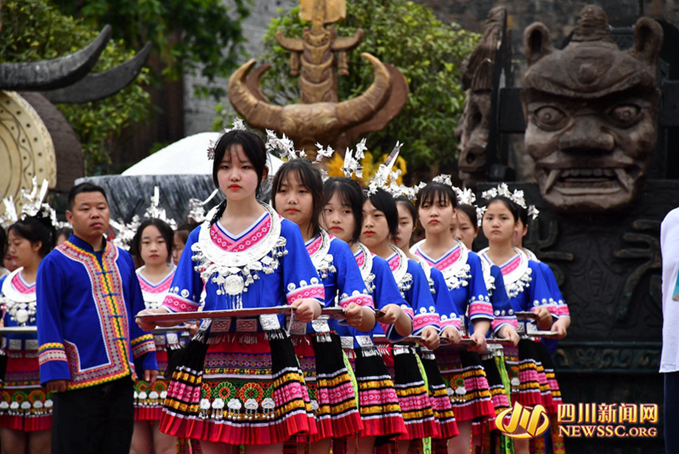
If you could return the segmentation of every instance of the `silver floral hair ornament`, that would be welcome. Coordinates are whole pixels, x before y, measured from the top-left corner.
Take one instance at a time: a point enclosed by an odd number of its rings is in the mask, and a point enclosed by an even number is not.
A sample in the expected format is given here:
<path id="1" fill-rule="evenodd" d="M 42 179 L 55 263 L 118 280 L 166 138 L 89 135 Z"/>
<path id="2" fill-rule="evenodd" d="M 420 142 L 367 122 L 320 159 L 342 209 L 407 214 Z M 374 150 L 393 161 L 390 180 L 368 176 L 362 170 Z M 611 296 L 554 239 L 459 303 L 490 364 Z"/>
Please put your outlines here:
<path id="1" fill-rule="evenodd" d="M 289 160 L 305 158 L 307 154 L 302 150 L 295 150 L 294 142 L 284 134 L 279 138 L 273 130 L 266 129 L 267 139 L 265 146 L 267 152 L 271 152 L 278 151 L 282 159 L 286 159 Z"/>
<path id="2" fill-rule="evenodd" d="M 57 222 L 56 212 L 47 203 L 43 203 L 49 189 L 49 181 L 44 179 L 39 187 L 35 175 L 32 180 L 33 185 L 32 190 L 22 189 L 20 197 L 15 201 L 12 195 L 2 200 L 5 208 L 4 214 L 0 218 L 0 225 L 5 228 L 9 227 L 20 219 L 41 215 L 41 216 L 50 218 L 52 225 L 58 228 L 69 224 Z"/>
<path id="3" fill-rule="evenodd" d="M 375 175 L 368 186 L 367 193 L 369 195 L 373 195 L 379 187 L 386 191 L 391 193 L 392 182 L 398 187 L 396 182 L 401 173 L 400 169 L 393 171 L 391 170 L 395 164 L 403 144 L 397 141 L 394 147 L 387 158 L 384 164 L 380 165 Z"/>
<path id="4" fill-rule="evenodd" d="M 482 197 L 487 200 L 494 198 L 492 197 L 502 196 L 507 198 L 524 209 L 528 210 L 528 214 L 534 219 L 536 219 L 539 213 L 535 205 L 527 206 L 525 199 L 524 192 L 521 190 L 510 191 L 506 183 L 500 183 L 497 188 L 491 188 L 490 190 L 482 192 Z"/>
<path id="5" fill-rule="evenodd" d="M 353 174 L 359 178 L 363 179 L 363 167 L 361 162 L 365 156 L 365 151 L 367 150 L 366 139 L 364 138 L 356 145 L 356 149 L 354 152 L 351 148 L 346 148 L 343 166 L 341 168 L 347 178 L 352 178 Z"/>
<path id="6" fill-rule="evenodd" d="M 204 206 L 212 200 L 219 192 L 219 188 L 214 190 L 206 200 L 202 201 L 200 199 L 192 198 L 189 201 L 189 211 L 187 215 L 187 219 L 194 222 L 199 224 L 203 222 L 206 218 L 206 211 Z"/>
<path id="7" fill-rule="evenodd" d="M 110 224 L 117 232 L 116 236 L 111 240 L 115 245 L 129 251 L 130 245 L 142 221 L 138 215 L 135 215 L 129 223 L 125 223 L 121 220 L 118 221 L 110 220 Z M 175 220 L 168 217 L 164 208 L 160 207 L 160 196 L 158 186 L 155 186 L 153 194 L 150 198 L 150 205 L 146 210 L 143 217 L 145 219 L 160 219 L 169 225 L 173 231 L 177 229 L 177 224 Z"/>
<path id="8" fill-rule="evenodd" d="M 207 156 L 209 160 L 213 160 L 215 155 L 215 149 L 216 145 L 224 134 L 234 130 L 247 130 L 242 119 L 236 118 L 232 124 L 232 128 L 225 128 L 223 132 L 216 141 L 210 141 L 207 152 Z"/>

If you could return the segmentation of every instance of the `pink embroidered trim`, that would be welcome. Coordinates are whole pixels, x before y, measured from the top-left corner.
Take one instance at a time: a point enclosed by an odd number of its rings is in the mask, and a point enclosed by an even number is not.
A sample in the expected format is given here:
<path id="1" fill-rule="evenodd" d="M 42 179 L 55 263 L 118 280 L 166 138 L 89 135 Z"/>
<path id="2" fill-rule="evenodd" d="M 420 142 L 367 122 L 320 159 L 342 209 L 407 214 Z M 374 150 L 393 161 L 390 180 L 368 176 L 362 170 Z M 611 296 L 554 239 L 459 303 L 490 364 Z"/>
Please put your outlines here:
<path id="1" fill-rule="evenodd" d="M 492 319 L 493 317 L 493 308 L 491 303 L 476 301 L 469 304 L 469 316 L 471 320 L 476 317 L 483 316 Z"/>
<path id="2" fill-rule="evenodd" d="M 441 271 L 445 270 L 454 264 L 459 260 L 462 253 L 462 250 L 458 244 L 451 250 L 438 260 L 434 261 L 421 252 L 419 248 L 416 249 L 415 254 L 423 258 L 427 263 Z"/>
<path id="3" fill-rule="evenodd" d="M 397 252 L 388 259 L 388 262 L 390 269 L 392 273 L 398 269 L 401 263 L 400 256 Z"/>
<path id="4" fill-rule="evenodd" d="M 314 239 L 309 242 L 306 246 L 306 249 L 309 255 L 311 256 L 320 249 L 321 246 L 323 241 L 323 237 L 320 235 Z"/>
<path id="5" fill-rule="evenodd" d="M 36 294 L 36 288 L 35 281 L 32 285 L 27 285 L 23 280 L 20 275 L 20 273 L 18 273 L 13 276 L 11 283 L 14 288 L 19 292 L 23 294 Z"/>
<path id="6" fill-rule="evenodd" d="M 153 284 L 148 281 L 140 274 L 138 274 L 140 285 L 143 292 L 150 293 L 155 293 L 153 294 L 163 293 L 167 292 L 171 286 L 171 284 L 175 273 L 173 270 L 167 277 L 157 284 Z"/>
<path id="7" fill-rule="evenodd" d="M 374 308 L 374 302 L 371 296 L 367 295 L 356 295 L 340 300 L 340 307 L 345 308 L 351 303 L 355 303 L 360 306 L 364 306 Z"/>
<path id="8" fill-rule="evenodd" d="M 419 330 L 427 326 L 440 327 L 440 319 L 438 314 L 428 313 L 430 314 L 421 314 L 415 315 L 413 322 L 413 331 Z"/>
<path id="9" fill-rule="evenodd" d="M 558 316 L 570 316 L 570 314 L 569 309 L 567 305 L 563 304 L 564 305 L 560 305 L 556 306 L 552 305 L 548 306 L 548 308 L 551 314 Z"/>
<path id="10" fill-rule="evenodd" d="M 494 332 L 500 325 L 505 324 L 509 324 L 515 328 L 516 329 L 518 325 L 518 321 L 517 321 L 516 317 L 510 316 L 497 316 L 491 323 L 491 328 Z"/>
<path id="11" fill-rule="evenodd" d="M 458 318 L 450 318 L 446 320 L 441 320 L 440 324 L 442 328 L 452 326 L 458 329 L 459 331 L 461 328 L 461 320 Z"/>
<path id="12" fill-rule="evenodd" d="M 185 299 L 175 294 L 168 294 L 163 301 L 162 306 L 168 308 L 172 312 L 182 312 L 197 311 L 199 307 L 199 304 L 195 302 L 188 299 Z"/>
<path id="13" fill-rule="evenodd" d="M 501 267 L 501 271 L 503 275 L 504 276 L 509 274 L 515 270 L 517 269 L 521 262 L 521 257 L 517 254 L 515 257 Z"/>
<path id="14" fill-rule="evenodd" d="M 365 262 L 365 255 L 363 251 L 359 249 L 359 250 L 354 256 L 359 268 L 361 268 L 364 266 Z"/>
<path id="15" fill-rule="evenodd" d="M 287 294 L 287 299 L 288 305 L 299 299 L 314 298 L 318 299 L 321 304 L 325 305 L 325 295 L 324 288 L 322 284 L 315 285 L 310 285 L 303 287 L 297 289 Z"/>
<path id="16" fill-rule="evenodd" d="M 412 319 L 414 316 L 414 312 L 412 308 L 404 305 L 401 305 L 401 309 Z"/>
<path id="17" fill-rule="evenodd" d="M 267 212 L 260 222 L 255 225 L 249 230 L 241 235 L 237 238 L 233 238 L 219 227 L 218 223 L 214 223 L 210 229 L 210 236 L 213 242 L 222 249 L 228 252 L 240 252 L 245 250 L 254 245 L 265 237 L 270 230 L 271 226 L 271 219 Z"/>

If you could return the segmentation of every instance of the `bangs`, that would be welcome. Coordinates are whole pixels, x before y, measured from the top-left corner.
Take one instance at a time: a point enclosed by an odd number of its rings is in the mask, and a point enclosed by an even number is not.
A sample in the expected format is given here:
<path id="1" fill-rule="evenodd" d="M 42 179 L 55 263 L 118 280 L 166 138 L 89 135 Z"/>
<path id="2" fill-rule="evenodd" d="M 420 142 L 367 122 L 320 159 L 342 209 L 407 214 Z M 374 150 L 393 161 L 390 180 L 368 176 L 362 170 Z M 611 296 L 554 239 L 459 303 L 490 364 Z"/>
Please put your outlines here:
<path id="1" fill-rule="evenodd" d="M 431 205 L 435 203 L 442 203 L 447 207 L 450 203 L 455 208 L 457 205 L 457 198 L 453 190 L 450 186 L 439 183 L 431 182 L 426 185 L 419 193 L 417 204 L 418 209 L 423 204 L 427 204 Z"/>

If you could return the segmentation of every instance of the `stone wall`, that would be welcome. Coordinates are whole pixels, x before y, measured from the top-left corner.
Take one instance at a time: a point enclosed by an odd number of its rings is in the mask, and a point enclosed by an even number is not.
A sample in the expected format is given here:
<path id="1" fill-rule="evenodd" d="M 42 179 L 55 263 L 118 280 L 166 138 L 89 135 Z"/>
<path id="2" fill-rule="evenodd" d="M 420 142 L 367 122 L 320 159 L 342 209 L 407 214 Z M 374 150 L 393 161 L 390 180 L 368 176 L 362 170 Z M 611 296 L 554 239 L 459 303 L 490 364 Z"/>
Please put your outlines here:
<path id="1" fill-rule="evenodd" d="M 244 46 L 248 55 L 242 59 L 244 64 L 249 58 L 255 58 L 263 52 L 262 43 L 267 27 L 280 8 L 290 8 L 299 2 L 292 0 L 258 0 L 252 3 L 252 10 L 250 15 L 243 23 L 243 34 L 247 40 Z M 216 114 L 215 108 L 218 103 L 213 99 L 196 98 L 193 93 L 193 85 L 197 83 L 204 84 L 205 78 L 186 75 L 184 79 L 184 102 L 185 106 L 184 111 L 185 116 L 184 125 L 186 136 L 211 130 Z M 215 83 L 226 90 L 228 86 L 228 78 L 220 78 Z M 230 105 L 225 95 L 221 102 L 230 109 Z"/>

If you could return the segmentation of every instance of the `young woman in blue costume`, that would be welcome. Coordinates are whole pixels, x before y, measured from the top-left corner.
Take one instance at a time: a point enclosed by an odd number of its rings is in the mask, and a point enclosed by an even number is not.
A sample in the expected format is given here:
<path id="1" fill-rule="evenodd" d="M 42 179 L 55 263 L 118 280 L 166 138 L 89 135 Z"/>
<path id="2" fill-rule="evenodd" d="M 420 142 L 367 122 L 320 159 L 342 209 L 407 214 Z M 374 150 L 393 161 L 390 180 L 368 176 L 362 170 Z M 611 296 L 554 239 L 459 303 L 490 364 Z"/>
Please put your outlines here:
<path id="1" fill-rule="evenodd" d="M 4 377 L 4 387 L 0 404 L 0 444 L 3 453 L 29 454 L 49 453 L 51 440 L 50 431 L 52 424 L 52 403 L 49 392 L 40 385 L 37 333 L 9 333 L 3 335 L 2 344 L 3 353 L 8 360 Z M 5 327 L 36 326 L 36 281 L 38 266 L 54 245 L 55 233 L 48 214 L 41 212 L 36 216 L 29 216 L 11 225 L 8 230 L 8 251 L 15 259 L 19 267 L 8 275 L 0 279 L 0 306 L 3 312 L 3 322 Z"/>
<path id="2" fill-rule="evenodd" d="M 423 188 L 418 195 L 418 208 L 419 220 L 426 233 L 426 239 L 412 247 L 411 252 L 442 272 L 453 301 L 453 308 L 438 308 L 442 318 L 442 334 L 456 343 L 460 341 L 461 318 L 464 317 L 464 326 L 476 344 L 467 351 L 446 351 L 436 355 L 442 374 L 449 384 L 453 395 L 453 406 L 461 435 L 449 442 L 449 452 L 458 452 L 468 448 L 472 435 L 472 420 L 482 421 L 495 414 L 489 385 L 479 355 L 487 350 L 486 335 L 490 329 L 501 337 L 517 337 L 512 324 L 516 322 L 509 307 L 492 307 L 479 257 L 450 235 L 450 230 L 457 202 L 456 196 L 450 184 L 433 181 Z M 480 437 L 475 437 L 474 445 L 480 444 Z"/>
<path id="3" fill-rule="evenodd" d="M 323 184 L 320 171 L 305 159 L 294 159 L 283 164 L 275 176 L 272 185 L 273 205 L 280 215 L 299 226 L 308 252 L 324 285 L 326 307 L 343 307 L 346 311 L 346 322 L 351 326 L 368 332 L 375 326 L 373 301 L 362 279 L 361 274 L 348 244 L 327 233 L 319 224 L 323 202 Z M 332 439 L 352 437 L 363 428 L 356 398 L 357 391 L 354 387 L 353 372 L 344 360 L 340 337 L 331 330 L 328 317 L 323 316 L 311 324 L 293 323 L 290 330 L 296 345 L 295 350 L 305 372 L 312 397 L 312 404 L 316 410 L 317 434 L 311 437 L 311 453 L 329 453 Z M 309 336 L 304 339 L 296 336 Z"/>
<path id="4" fill-rule="evenodd" d="M 393 197 L 381 188 L 372 188 L 363 206 L 363 223 L 360 240 L 371 252 L 387 261 L 402 294 L 409 306 L 408 310 L 413 311 L 413 335 L 421 335 L 423 345 L 431 351 L 439 346 L 439 317 L 435 307 L 427 278 L 418 262 L 408 259 L 405 254 L 391 243 L 391 239 L 396 235 L 398 224 L 398 211 Z M 430 437 L 439 438 L 439 425 L 434 414 L 425 384 L 425 377 L 420 369 L 417 353 L 412 345 L 396 343 L 391 351 L 394 364 L 394 379 L 408 433 L 398 439 L 399 452 L 405 452 L 412 441 L 418 446 L 422 440 Z M 454 423 L 451 419 L 442 422 Z"/>
<path id="5" fill-rule="evenodd" d="M 214 147 L 213 179 L 227 199 L 210 212 L 201 226 L 190 234 L 168 295 L 160 309 L 146 309 L 144 313 L 196 311 L 205 286 L 205 311 L 247 308 L 265 308 L 289 305 L 296 308 L 295 316 L 302 322 L 310 322 L 318 317 L 325 300 L 323 285 L 307 252 L 299 229 L 294 223 L 282 218 L 268 205 L 259 203 L 256 198 L 261 183 L 267 176 L 267 155 L 263 141 L 251 132 L 235 128 L 221 136 Z M 315 434 L 316 426 L 305 382 L 282 316 L 268 314 L 253 318 L 205 319 L 179 361 L 168 390 L 161 426 L 163 432 L 179 437 L 200 439 L 203 453 L 236 453 L 239 445 L 245 445 L 245 453 L 279 453 L 285 441 L 298 434 Z M 143 329 L 150 330 L 156 324 L 137 320 Z"/>
<path id="6" fill-rule="evenodd" d="M 529 259 L 523 251 L 512 246 L 512 238 L 519 223 L 519 210 L 516 203 L 504 195 L 495 195 L 488 200 L 482 223 L 484 234 L 488 240 L 490 246 L 479 253 L 483 260 L 500 267 L 505 283 L 505 287 L 514 311 L 531 311 L 536 313 L 538 329 L 551 329 L 552 319 L 548 306 L 553 299 L 538 263 Z M 519 342 L 517 358 L 508 348 L 507 355 L 508 363 L 512 369 L 512 375 L 519 380 L 518 390 L 514 385 L 512 391 L 512 400 L 526 406 L 542 405 L 549 409 L 553 404 L 541 357 L 539 343 L 529 339 L 523 339 Z M 529 452 L 529 441 L 518 439 L 514 441 L 515 451 L 522 454 Z"/>
<path id="7" fill-rule="evenodd" d="M 358 241 L 361 232 L 364 195 L 357 182 L 348 178 L 331 177 L 324 184 L 324 205 L 320 223 L 326 231 L 349 244 L 363 280 L 374 301 L 375 307 L 385 314 L 378 319 L 379 323 L 372 330 L 362 331 L 346 326 L 336 325 L 335 329 L 342 338 L 343 347 L 353 359 L 358 388 L 359 407 L 364 427 L 357 436 L 348 440 L 347 452 L 353 453 L 356 447 L 360 454 L 372 454 L 378 436 L 382 441 L 406 434 L 406 430 L 393 381 L 378 349 L 373 342 L 373 335 L 385 335 L 389 339 L 399 340 L 412 333 L 412 318 L 400 308 L 405 303 L 386 261 L 372 254 L 367 247 Z"/>
<path id="8" fill-rule="evenodd" d="M 482 357 L 482 362 L 487 378 L 496 415 L 511 406 L 510 397 L 511 390 L 509 377 L 506 367 L 503 347 L 498 344 L 489 344 L 489 350 Z M 479 231 L 477 208 L 469 203 L 460 203 L 457 207 L 451 230 L 453 237 L 462 242 L 469 250 L 473 250 L 473 242 Z M 502 307 L 510 307 L 509 301 L 500 268 L 495 265 L 490 265 L 487 261 L 481 260 L 484 276 L 491 301 L 495 311 Z M 495 417 L 491 416 L 485 420 L 484 445 L 490 447 L 490 437 L 494 437 L 498 442 L 496 446 L 501 444 L 501 452 L 510 452 L 511 440 L 507 437 L 498 433 L 495 424 Z M 473 203 L 476 197 L 468 190 L 457 190 L 458 199 Z M 484 430 L 474 421 L 472 427 L 472 433 L 479 433 Z M 518 343 L 518 336 L 513 340 Z"/>
<path id="9" fill-rule="evenodd" d="M 150 452 L 171 454 L 176 452 L 177 438 L 160 432 L 159 425 L 162 413 L 162 403 L 166 396 L 169 379 L 165 374 L 167 369 L 169 352 L 180 347 L 179 332 L 169 332 L 154 335 L 159 372 L 157 380 L 150 388 L 145 380 L 138 380 L 135 384 L 135 423 L 130 454 L 142 454 Z M 168 224 L 160 219 L 146 219 L 140 225 L 130 245 L 130 253 L 141 260 L 143 264 L 136 272 L 139 280 L 146 308 L 156 309 L 161 305 L 169 289 L 174 277 L 176 267 L 172 262 L 172 256 L 174 232 Z"/>
<path id="10" fill-rule="evenodd" d="M 448 291 L 443 274 L 436 268 L 430 266 L 428 262 L 410 252 L 410 241 L 417 224 L 417 207 L 405 196 L 396 197 L 398 213 L 398 228 L 393 240 L 394 245 L 404 252 L 409 259 L 417 261 L 423 269 L 428 280 L 436 308 L 445 307 L 455 307 L 451 296 Z M 456 423 L 453 423 L 455 417 L 447 387 L 438 367 L 434 353 L 425 348 L 420 348 L 421 359 L 428 379 L 429 395 L 439 428 L 439 435 L 433 442 L 435 452 L 447 452 L 448 440 L 458 435 L 459 431 Z"/>

